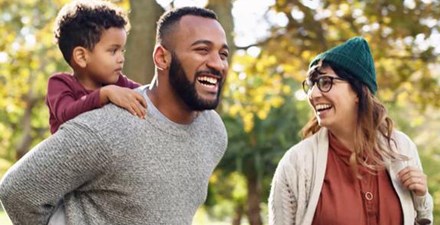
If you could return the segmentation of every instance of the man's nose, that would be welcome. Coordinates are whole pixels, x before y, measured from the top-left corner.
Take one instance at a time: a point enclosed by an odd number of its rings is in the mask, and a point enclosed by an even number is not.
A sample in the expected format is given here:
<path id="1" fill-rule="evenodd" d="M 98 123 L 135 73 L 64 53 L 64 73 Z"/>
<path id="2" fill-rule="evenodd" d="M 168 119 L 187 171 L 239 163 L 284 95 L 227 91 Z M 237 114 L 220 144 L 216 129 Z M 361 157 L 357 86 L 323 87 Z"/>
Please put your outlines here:
<path id="1" fill-rule="evenodd" d="M 207 66 L 220 72 L 223 72 L 228 66 L 228 62 L 221 57 L 221 55 L 217 54 L 212 54 L 209 58 L 207 64 Z"/>

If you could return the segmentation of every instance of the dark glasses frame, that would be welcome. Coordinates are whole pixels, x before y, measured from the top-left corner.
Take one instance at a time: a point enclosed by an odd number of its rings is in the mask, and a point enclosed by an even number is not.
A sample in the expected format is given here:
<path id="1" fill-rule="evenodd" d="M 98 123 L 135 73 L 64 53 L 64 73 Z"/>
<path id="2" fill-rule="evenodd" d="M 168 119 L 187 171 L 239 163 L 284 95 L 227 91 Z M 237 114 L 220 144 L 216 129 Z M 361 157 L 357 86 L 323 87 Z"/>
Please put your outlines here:
<path id="1" fill-rule="evenodd" d="M 334 82 L 335 84 L 334 80 L 339 80 L 347 82 L 343 79 L 338 77 L 332 76 L 321 76 L 316 79 L 307 79 L 302 82 L 302 86 L 305 93 L 308 94 L 315 84 L 316 84 L 318 88 L 321 92 L 325 93 L 329 92 L 332 89 Z"/>

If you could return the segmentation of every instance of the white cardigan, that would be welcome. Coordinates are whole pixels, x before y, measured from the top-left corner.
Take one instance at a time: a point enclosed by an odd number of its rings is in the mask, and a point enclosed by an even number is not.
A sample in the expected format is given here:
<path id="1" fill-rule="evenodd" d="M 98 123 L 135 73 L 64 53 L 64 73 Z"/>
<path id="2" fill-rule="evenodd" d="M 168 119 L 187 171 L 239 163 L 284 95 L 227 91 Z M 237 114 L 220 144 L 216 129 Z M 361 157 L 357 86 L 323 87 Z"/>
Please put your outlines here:
<path id="1" fill-rule="evenodd" d="M 269 200 L 269 225 L 311 225 L 319 198 L 325 174 L 329 144 L 328 137 L 328 132 L 326 128 L 322 128 L 317 133 L 295 145 L 287 151 L 280 161 L 274 175 Z M 402 169 L 410 165 L 421 168 L 421 164 L 415 144 L 403 133 L 398 131 L 393 131 L 392 138 L 396 141 L 398 152 L 409 157 L 409 161 L 404 161 L 390 162 L 387 167 L 393 185 L 400 200 L 403 213 L 403 217 L 404 225 L 414 225 L 416 220 L 421 224 L 433 224 L 433 201 L 431 196 L 428 192 L 425 196 L 419 196 L 412 195 L 410 191 L 403 187 L 397 178 L 397 173 Z"/>

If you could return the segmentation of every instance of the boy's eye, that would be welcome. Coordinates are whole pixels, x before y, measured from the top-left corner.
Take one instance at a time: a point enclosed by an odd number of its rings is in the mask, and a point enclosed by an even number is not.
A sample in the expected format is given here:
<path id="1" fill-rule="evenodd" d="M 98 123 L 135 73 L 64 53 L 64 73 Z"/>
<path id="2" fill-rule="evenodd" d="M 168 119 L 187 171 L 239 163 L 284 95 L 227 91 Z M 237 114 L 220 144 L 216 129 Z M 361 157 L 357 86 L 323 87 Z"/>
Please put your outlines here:
<path id="1" fill-rule="evenodd" d="M 112 48 L 108 50 L 111 54 L 116 54 L 117 53 L 119 49 L 117 48 Z"/>

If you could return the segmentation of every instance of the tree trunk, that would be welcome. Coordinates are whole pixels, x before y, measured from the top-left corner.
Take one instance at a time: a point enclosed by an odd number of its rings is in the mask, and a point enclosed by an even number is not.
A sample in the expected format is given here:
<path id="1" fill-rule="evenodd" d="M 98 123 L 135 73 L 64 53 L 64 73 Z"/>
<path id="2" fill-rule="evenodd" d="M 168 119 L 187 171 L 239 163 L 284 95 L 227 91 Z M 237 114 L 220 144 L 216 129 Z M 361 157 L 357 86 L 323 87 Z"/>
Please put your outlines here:
<path id="1" fill-rule="evenodd" d="M 131 79 L 140 83 L 145 84 L 149 83 L 152 79 L 154 75 L 154 68 L 155 68 L 152 57 L 155 44 L 156 22 L 160 16 L 164 11 L 160 5 L 154 0 L 130 0 L 130 7 L 131 11 L 129 15 L 131 27 L 128 38 L 126 47 L 127 51 L 125 60 L 124 73 Z"/>
<path id="2" fill-rule="evenodd" d="M 234 25 L 232 13 L 232 0 L 209 0 L 209 5 L 208 3 L 207 8 L 213 10 L 217 15 L 219 21 L 222 25 L 226 33 L 228 43 L 230 50 L 231 57 L 235 50 L 235 45 L 233 37 L 234 29 Z"/>
<path id="3" fill-rule="evenodd" d="M 252 174 L 249 176 L 248 174 L 247 179 L 248 197 L 247 201 L 248 205 L 248 212 L 247 212 L 250 225 L 262 225 L 262 220 L 260 214 L 261 209 L 260 208 L 260 201 L 261 187 L 258 181 L 256 174 Z"/>
<path id="4" fill-rule="evenodd" d="M 28 151 L 32 144 L 33 139 L 32 134 L 32 126 L 31 122 L 32 118 L 32 111 L 34 107 L 40 100 L 36 95 L 35 90 L 35 82 L 33 82 L 34 78 L 33 73 L 28 78 L 30 86 L 28 92 L 24 98 L 25 98 L 26 105 L 23 116 L 20 123 L 20 126 L 22 130 L 22 133 L 18 143 L 16 145 L 16 155 L 15 157 L 17 161 L 24 156 Z"/>
<path id="5" fill-rule="evenodd" d="M 241 220 L 244 212 L 243 205 L 240 203 L 239 202 L 235 210 L 235 213 L 233 218 L 232 225 L 239 225 L 241 224 Z"/>

